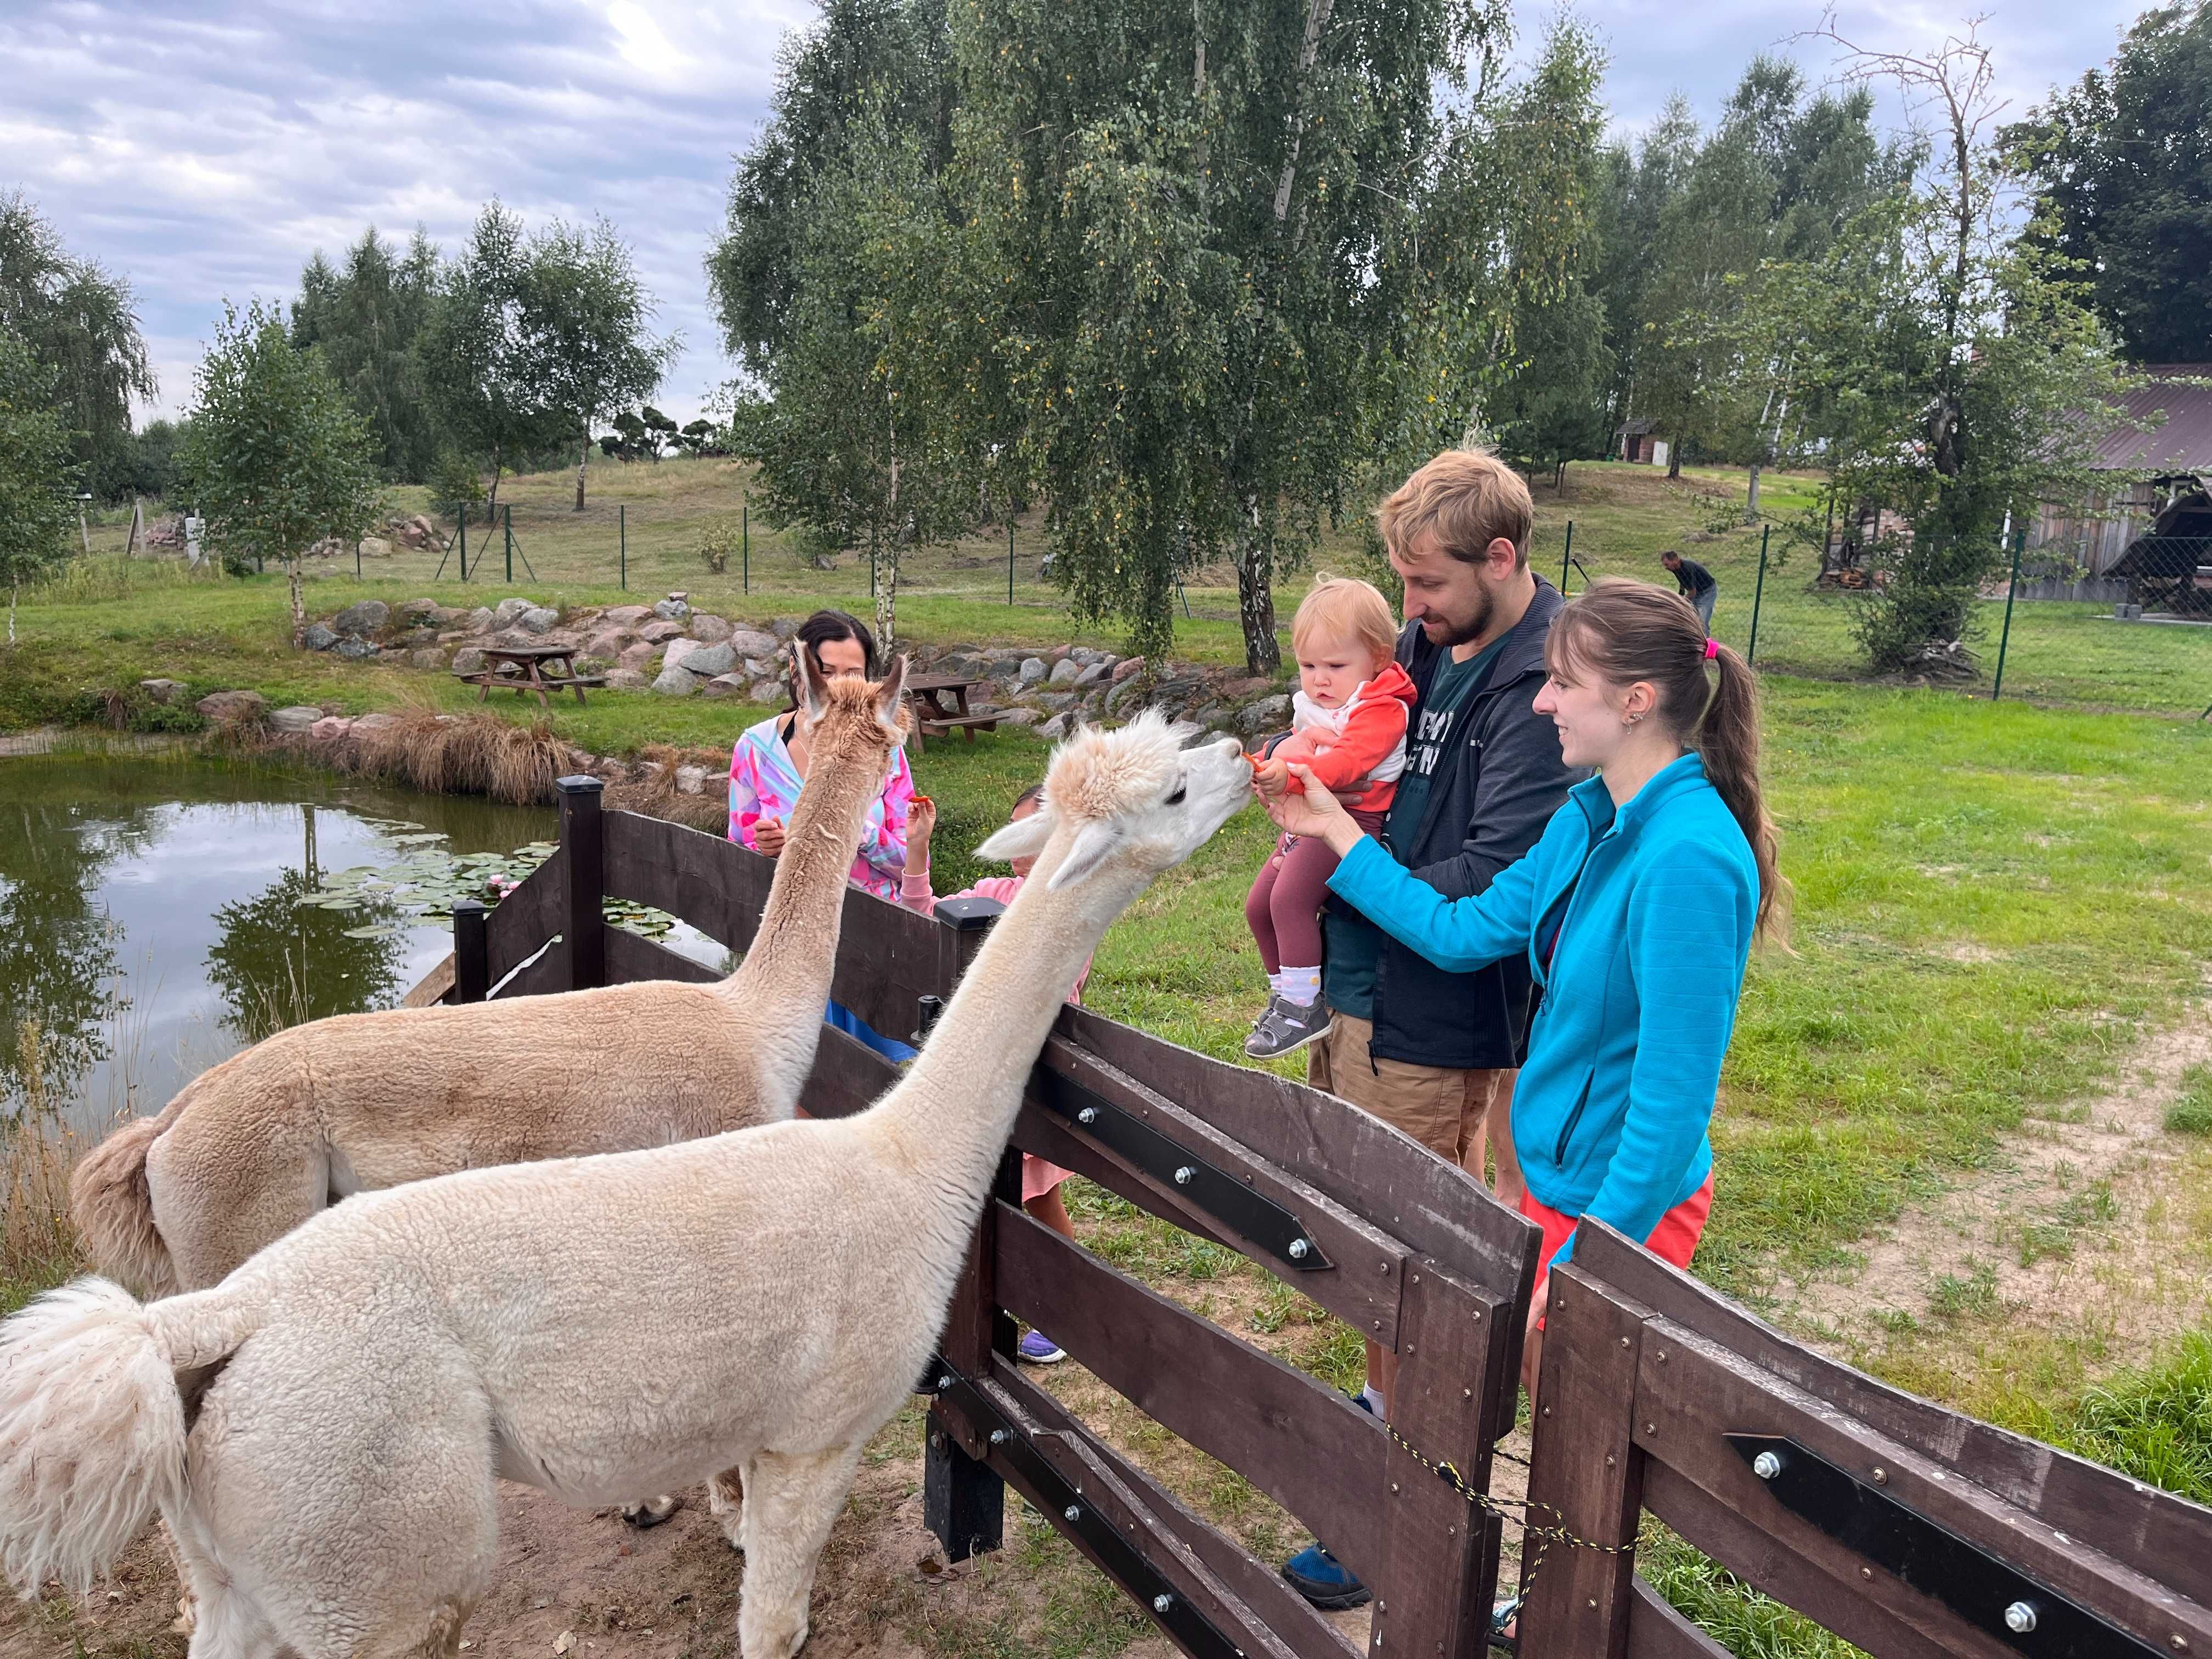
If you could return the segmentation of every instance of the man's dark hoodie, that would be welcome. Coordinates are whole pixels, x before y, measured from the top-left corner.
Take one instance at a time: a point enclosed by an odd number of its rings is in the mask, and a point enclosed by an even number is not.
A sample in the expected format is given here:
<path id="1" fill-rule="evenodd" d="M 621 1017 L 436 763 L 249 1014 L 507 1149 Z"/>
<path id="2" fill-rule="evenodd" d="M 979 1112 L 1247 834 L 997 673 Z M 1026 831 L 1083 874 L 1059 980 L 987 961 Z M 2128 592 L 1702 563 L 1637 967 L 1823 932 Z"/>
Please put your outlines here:
<path id="1" fill-rule="evenodd" d="M 1527 852 L 1583 772 L 1564 765 L 1553 722 L 1530 707 L 1544 678 L 1544 640 L 1565 602 L 1555 588 L 1536 575 L 1534 597 L 1462 712 L 1436 770 L 1423 822 L 1407 841 L 1404 825 L 1392 826 L 1393 854 L 1418 878 L 1451 899 L 1483 892 L 1499 872 Z M 1373 988 L 1373 1056 L 1442 1068 L 1504 1068 L 1519 1066 L 1524 1054 L 1533 984 L 1524 952 L 1471 974 L 1446 973 L 1388 936 L 1333 896 L 1325 918 L 1330 976 L 1341 961 L 1378 959 Z M 1419 623 L 1402 633 L 1396 653 L 1425 702 L 1434 673 L 1449 649 L 1430 644 Z"/>

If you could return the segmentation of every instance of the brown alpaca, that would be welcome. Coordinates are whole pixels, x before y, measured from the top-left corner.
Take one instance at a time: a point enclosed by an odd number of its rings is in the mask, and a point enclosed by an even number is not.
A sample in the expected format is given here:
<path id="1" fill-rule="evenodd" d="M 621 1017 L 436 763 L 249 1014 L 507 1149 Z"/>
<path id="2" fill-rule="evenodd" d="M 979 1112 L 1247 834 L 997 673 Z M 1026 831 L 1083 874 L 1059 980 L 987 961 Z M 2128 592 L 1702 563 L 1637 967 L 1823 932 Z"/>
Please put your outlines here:
<path id="1" fill-rule="evenodd" d="M 882 683 L 823 678 L 804 651 L 796 653 L 813 757 L 753 946 L 734 975 L 714 986 L 659 981 L 476 1005 L 397 1010 L 327 1018 L 280 1032 L 194 1079 L 158 1116 L 125 1125 L 82 1160 L 71 1183 L 71 1209 L 91 1257 L 101 1270 L 154 1297 L 216 1285 L 255 1253 L 344 1196 L 467 1170 L 655 1146 L 790 1118 L 813 1060 L 833 972 L 847 880 L 867 811 L 902 735 L 903 658 Z"/>

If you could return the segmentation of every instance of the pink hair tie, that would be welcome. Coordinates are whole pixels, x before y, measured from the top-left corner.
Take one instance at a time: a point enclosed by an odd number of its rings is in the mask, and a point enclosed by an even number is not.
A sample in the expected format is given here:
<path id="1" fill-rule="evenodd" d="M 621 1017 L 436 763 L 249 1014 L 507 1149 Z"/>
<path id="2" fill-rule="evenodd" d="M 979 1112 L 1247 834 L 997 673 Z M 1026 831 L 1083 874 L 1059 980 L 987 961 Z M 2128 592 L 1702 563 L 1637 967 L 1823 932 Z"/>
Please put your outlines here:
<path id="1" fill-rule="evenodd" d="M 1705 640 L 1703 654 L 1705 660 L 1711 660 L 1717 658 L 1720 648 L 1719 642 L 1715 639 L 1709 637 Z"/>

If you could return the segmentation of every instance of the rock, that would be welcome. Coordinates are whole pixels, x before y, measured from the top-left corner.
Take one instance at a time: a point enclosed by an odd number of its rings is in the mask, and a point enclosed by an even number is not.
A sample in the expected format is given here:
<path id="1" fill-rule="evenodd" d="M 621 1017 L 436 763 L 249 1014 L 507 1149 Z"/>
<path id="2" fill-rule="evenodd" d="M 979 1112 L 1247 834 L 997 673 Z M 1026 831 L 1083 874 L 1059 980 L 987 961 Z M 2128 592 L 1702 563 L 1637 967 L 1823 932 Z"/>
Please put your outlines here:
<path id="1" fill-rule="evenodd" d="M 782 706 L 787 700 L 784 685 L 781 681 L 772 678 L 764 678 L 755 682 L 748 688 L 747 700 L 755 703 L 772 708 Z"/>
<path id="2" fill-rule="evenodd" d="M 1048 683 L 1055 685 L 1071 684 L 1078 681 L 1083 668 L 1071 658 L 1063 658 L 1054 665 L 1048 677 Z"/>
<path id="3" fill-rule="evenodd" d="M 667 619 L 661 619 L 645 623 L 637 629 L 640 639 L 650 644 L 663 645 L 672 640 L 683 637 L 684 631 L 683 624 L 679 622 Z"/>
<path id="4" fill-rule="evenodd" d="M 392 551 L 391 541 L 380 538 L 370 537 L 361 538 L 358 548 L 359 556 L 363 559 L 380 559 L 391 557 Z"/>
<path id="5" fill-rule="evenodd" d="M 672 667 L 682 664 L 695 652 L 704 648 L 702 643 L 683 637 L 677 637 L 667 641 L 662 661 L 664 667 Z"/>
<path id="6" fill-rule="evenodd" d="M 672 641 L 668 647 L 669 660 L 674 660 L 678 644 L 689 645 L 680 660 L 687 671 L 702 677 L 709 678 L 731 672 L 736 665 L 735 653 L 727 643 L 709 644 L 696 641 Z"/>
<path id="7" fill-rule="evenodd" d="M 1250 677 L 1226 680 L 1215 688 L 1218 694 L 1230 702 L 1239 702 L 1267 692 L 1273 688 L 1274 682 L 1265 677 Z"/>
<path id="8" fill-rule="evenodd" d="M 441 608 L 435 599 L 425 597 L 406 601 L 398 607 L 398 614 L 410 620 L 435 621 L 440 618 Z"/>
<path id="9" fill-rule="evenodd" d="M 276 709 L 268 715 L 267 724 L 273 732 L 291 734 L 307 734 L 324 716 L 319 706 L 298 705 Z"/>
<path id="10" fill-rule="evenodd" d="M 727 620 L 708 613 L 694 613 L 689 620 L 689 631 L 691 638 L 714 643 L 728 641 L 733 631 L 733 626 Z"/>
<path id="11" fill-rule="evenodd" d="M 266 707 L 266 699 L 259 693 L 251 690 L 222 690 L 201 698 L 195 705 L 197 711 L 211 720 L 221 722 L 258 719 Z"/>
<path id="12" fill-rule="evenodd" d="M 681 666 L 664 669 L 652 683 L 652 688 L 655 692 L 669 696 L 684 696 L 690 695 L 696 690 L 698 680 Z"/>
<path id="13" fill-rule="evenodd" d="M 481 649 L 471 647 L 456 651 L 451 661 L 451 668 L 456 674 L 473 674 L 483 672 L 485 659 Z"/>
<path id="14" fill-rule="evenodd" d="M 1110 678 L 1115 684 L 1118 684 L 1141 672 L 1146 665 L 1146 659 L 1139 656 L 1125 659 L 1115 664 L 1111 672 Z"/>
<path id="15" fill-rule="evenodd" d="M 1020 682 L 1025 684 L 1044 680 L 1048 672 L 1047 665 L 1041 658 L 1032 656 L 1026 659 L 1020 664 L 1018 676 Z"/>
<path id="16" fill-rule="evenodd" d="M 1079 700 L 1073 692 L 1038 693 L 1035 698 L 1036 702 L 1048 710 L 1057 711 L 1065 710 Z"/>
<path id="17" fill-rule="evenodd" d="M 608 672 L 606 678 L 607 688 L 611 690 L 641 690 L 647 689 L 650 684 L 647 675 L 635 669 L 618 667 Z"/>
<path id="18" fill-rule="evenodd" d="M 642 671 L 651 662 L 659 651 L 659 647 L 650 642 L 641 641 L 623 648 L 617 654 L 617 661 L 623 668 Z"/>
<path id="19" fill-rule="evenodd" d="M 521 616 L 527 611 L 542 608 L 535 599 L 514 597 L 501 601 L 491 615 L 497 628 L 504 629 L 514 626 Z"/>
<path id="20" fill-rule="evenodd" d="M 1035 726 L 1042 717 L 1037 710 L 1024 708 L 1016 708 L 999 711 L 997 716 L 1001 725 L 1027 727 Z"/>
<path id="21" fill-rule="evenodd" d="M 312 739 L 319 743 L 334 742 L 348 734 L 354 724 L 352 720 L 343 716 L 326 715 L 314 722 L 308 732 Z"/>
<path id="22" fill-rule="evenodd" d="M 459 625 L 470 632 L 481 633 L 501 625 L 492 611 L 483 607 L 477 607 L 465 614 Z"/>
<path id="23" fill-rule="evenodd" d="M 757 629 L 738 628 L 732 632 L 727 641 L 739 657 L 755 659 L 774 659 L 781 653 L 781 643 L 775 635 Z"/>
<path id="24" fill-rule="evenodd" d="M 1287 727 L 1291 714 L 1291 698 L 1286 695 L 1278 695 L 1261 699 L 1249 705 L 1237 714 L 1236 723 L 1237 730 L 1247 738 Z"/>
<path id="25" fill-rule="evenodd" d="M 1105 706 L 1109 712 L 1134 714 L 1142 704 L 1139 684 L 1133 680 L 1124 680 L 1114 684 L 1106 695 Z"/>
<path id="26" fill-rule="evenodd" d="M 675 772 L 675 787 L 678 793 L 690 795 L 703 794 L 707 774 L 705 769 L 696 764 L 678 765 Z"/>
<path id="27" fill-rule="evenodd" d="M 787 641 L 797 634 L 802 618 L 780 617 L 772 620 L 769 629 L 778 641 Z"/>
<path id="28" fill-rule="evenodd" d="M 1070 716 L 1065 713 L 1055 714 L 1036 728 L 1039 735 L 1051 740 L 1057 740 L 1065 737 L 1069 730 Z"/>
<path id="29" fill-rule="evenodd" d="M 426 672 L 441 672 L 447 667 L 447 654 L 443 649 L 432 647 L 416 649 L 409 653 L 408 660 L 410 668 Z"/>
<path id="30" fill-rule="evenodd" d="M 1185 717 L 1188 721 L 1206 730 L 1210 730 L 1224 726 L 1230 719 L 1230 711 L 1218 703 L 1209 703 Z"/>
<path id="31" fill-rule="evenodd" d="M 352 733 L 357 736 L 369 735 L 399 724 L 398 717 L 390 714 L 379 712 L 362 715 L 353 720 Z"/>
<path id="32" fill-rule="evenodd" d="M 611 660 L 617 658 L 623 650 L 635 641 L 635 636 L 629 630 L 621 628 L 602 628 L 591 635 L 583 643 L 581 649 L 586 654 Z"/>
<path id="33" fill-rule="evenodd" d="M 653 614 L 650 607 L 641 605 L 628 605 L 609 608 L 603 613 L 601 621 L 630 629 L 644 622 Z"/>
<path id="34" fill-rule="evenodd" d="M 1107 665 L 1102 662 L 1094 662 L 1086 665 L 1074 677 L 1073 683 L 1078 688 L 1087 688 L 1108 681 L 1111 672 Z"/>
<path id="35" fill-rule="evenodd" d="M 183 683 L 171 679 L 156 678 L 141 680 L 140 686 L 155 703 L 165 705 L 172 703 L 179 694 L 187 689 Z"/>
<path id="36" fill-rule="evenodd" d="M 708 698 L 725 698 L 744 699 L 749 694 L 748 682 L 742 676 L 735 673 L 726 673 L 709 679 L 701 687 L 702 694 Z"/>
<path id="37" fill-rule="evenodd" d="M 327 651 L 335 647 L 341 636 L 329 626 L 319 621 L 309 624 L 301 635 L 301 644 L 307 649 L 319 652 Z"/>
<path id="38" fill-rule="evenodd" d="M 691 613 L 688 602 L 684 599 L 676 595 L 672 595 L 667 599 L 655 604 L 652 608 L 653 615 L 661 619 L 682 623 L 688 619 Z"/>
<path id="39" fill-rule="evenodd" d="M 373 657 L 378 654 L 377 647 L 365 639 L 349 636 L 340 640 L 333 648 L 334 654 L 349 660 L 356 660 Z"/>
<path id="40" fill-rule="evenodd" d="M 944 673 L 976 678 L 988 677 L 990 672 L 988 659 L 972 653 L 956 653 L 946 655 L 939 665 L 939 671 Z"/>
<path id="41" fill-rule="evenodd" d="M 526 633 L 534 635 L 544 635 L 558 625 L 560 619 L 557 611 L 539 606 L 524 612 L 516 620 L 516 624 Z"/>
<path id="42" fill-rule="evenodd" d="M 339 611 L 331 625 L 337 635 L 361 637 L 380 631 L 387 625 L 390 616 L 390 607 L 380 600 L 368 599 L 357 602 Z"/>

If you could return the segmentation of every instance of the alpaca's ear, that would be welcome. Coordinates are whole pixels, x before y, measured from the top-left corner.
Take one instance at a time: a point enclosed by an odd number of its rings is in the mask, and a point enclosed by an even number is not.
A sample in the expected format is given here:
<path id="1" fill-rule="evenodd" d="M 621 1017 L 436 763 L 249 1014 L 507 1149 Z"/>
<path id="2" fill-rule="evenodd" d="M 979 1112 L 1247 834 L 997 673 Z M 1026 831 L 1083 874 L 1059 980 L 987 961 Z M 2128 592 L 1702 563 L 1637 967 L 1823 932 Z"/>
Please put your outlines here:
<path id="1" fill-rule="evenodd" d="M 828 681 L 803 641 L 794 639 L 791 643 L 793 663 L 793 684 L 799 693 L 797 700 L 805 720 L 810 725 L 822 718 L 828 707 Z"/>
<path id="2" fill-rule="evenodd" d="M 877 712 L 878 719 L 886 727 L 899 730 L 909 665 L 908 655 L 902 653 L 894 659 L 890 670 L 877 690 Z"/>
<path id="3" fill-rule="evenodd" d="M 1048 884 L 1048 890 L 1056 891 L 1089 876 L 1120 846 L 1122 838 L 1121 830 L 1110 822 L 1094 822 L 1085 825 L 1078 833 L 1070 851 L 1053 873 Z"/>
<path id="4" fill-rule="evenodd" d="M 975 848 L 975 857 L 997 861 L 1038 855 L 1048 842 L 1055 823 L 1048 809 L 1041 808 L 1037 811 L 1001 827 Z"/>

